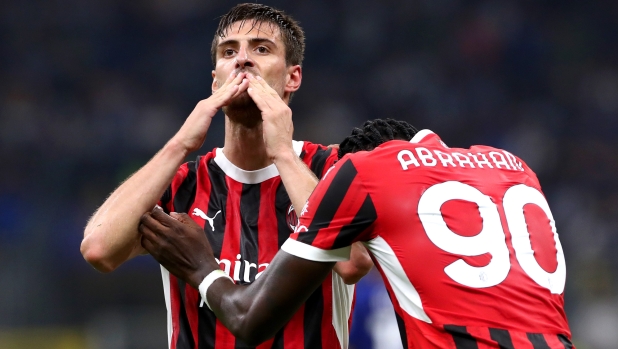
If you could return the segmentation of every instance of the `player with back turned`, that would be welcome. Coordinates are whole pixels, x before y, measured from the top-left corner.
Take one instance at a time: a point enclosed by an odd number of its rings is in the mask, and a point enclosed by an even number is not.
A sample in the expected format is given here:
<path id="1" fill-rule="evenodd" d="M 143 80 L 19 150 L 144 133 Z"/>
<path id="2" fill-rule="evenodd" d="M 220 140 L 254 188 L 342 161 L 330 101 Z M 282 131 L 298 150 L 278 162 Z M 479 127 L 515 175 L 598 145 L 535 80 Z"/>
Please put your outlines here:
<path id="1" fill-rule="evenodd" d="M 301 85 L 304 32 L 293 19 L 281 11 L 259 4 L 239 4 L 222 17 L 212 44 L 213 73 L 212 96 L 200 102 L 177 133 L 149 162 L 114 191 L 88 222 L 81 248 L 84 258 L 97 269 L 105 272 L 113 270 L 126 261 L 144 252 L 138 228 L 140 217 L 158 203 L 165 211 L 185 212 L 201 230 L 202 237 L 210 242 L 208 249 L 200 251 L 198 245 L 185 246 L 193 253 L 216 258 L 217 269 L 239 284 L 246 285 L 260 279 L 279 249 L 297 225 L 297 215 L 317 183 L 316 176 L 321 177 L 337 158 L 336 150 L 318 144 L 292 141 L 292 112 L 288 106 L 291 96 Z M 346 349 L 353 297 L 353 284 L 372 267 L 364 246 L 356 244 L 351 261 L 338 263 L 325 279 L 297 310 L 283 329 L 272 333 L 266 342 L 256 348 L 304 349 L 315 348 Z M 235 349 L 254 348 L 229 332 L 202 300 L 196 289 L 161 266 L 168 316 L 168 339 L 170 349 Z M 186 154 L 201 148 L 212 119 L 220 108 L 225 114 L 225 145 L 183 165 Z"/>
<path id="2" fill-rule="evenodd" d="M 351 244 L 360 241 L 366 246 L 382 276 L 394 306 L 405 348 L 501 348 L 569 349 L 574 347 L 564 309 L 565 259 L 551 212 L 536 176 L 523 161 L 507 151 L 486 146 L 474 146 L 468 149 L 448 148 L 435 133 L 428 130 L 418 131 L 405 122 L 375 120 L 366 124 L 341 143 L 339 151 L 343 157 L 323 177 L 303 209 L 299 225 L 259 280 L 248 287 L 236 287 L 218 272 L 213 259 L 202 260 L 174 245 L 188 243 L 209 248 L 198 228 L 183 215 L 175 214 L 170 217 L 160 210 L 143 215 L 140 228 L 143 246 L 174 274 L 199 288 L 201 295 L 225 325 L 238 335 L 257 344 L 285 322 L 313 289 L 318 286 L 334 263 L 349 258 Z M 189 268 L 178 261 L 188 262 Z"/>

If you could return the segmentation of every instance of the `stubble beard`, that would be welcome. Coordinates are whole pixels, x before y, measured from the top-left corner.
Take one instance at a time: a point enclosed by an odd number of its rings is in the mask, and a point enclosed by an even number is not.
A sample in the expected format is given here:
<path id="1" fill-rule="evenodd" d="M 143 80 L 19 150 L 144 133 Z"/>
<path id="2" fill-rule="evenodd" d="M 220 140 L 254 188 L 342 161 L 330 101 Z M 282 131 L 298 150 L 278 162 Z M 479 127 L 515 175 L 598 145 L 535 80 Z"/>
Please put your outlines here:
<path id="1" fill-rule="evenodd" d="M 237 123 L 247 128 L 255 128 L 262 120 L 261 112 L 255 103 L 246 91 L 245 91 L 232 100 L 228 105 L 223 107 L 222 109 L 225 114 L 233 123 Z"/>
<path id="2" fill-rule="evenodd" d="M 254 128 L 262 122 L 262 116 L 259 109 L 253 100 L 249 95 L 247 91 L 245 91 L 232 100 L 228 105 L 222 108 L 223 111 L 232 122 L 240 124 L 247 128 Z M 268 82 L 271 87 L 276 91 L 280 90 L 277 83 L 272 83 Z"/>

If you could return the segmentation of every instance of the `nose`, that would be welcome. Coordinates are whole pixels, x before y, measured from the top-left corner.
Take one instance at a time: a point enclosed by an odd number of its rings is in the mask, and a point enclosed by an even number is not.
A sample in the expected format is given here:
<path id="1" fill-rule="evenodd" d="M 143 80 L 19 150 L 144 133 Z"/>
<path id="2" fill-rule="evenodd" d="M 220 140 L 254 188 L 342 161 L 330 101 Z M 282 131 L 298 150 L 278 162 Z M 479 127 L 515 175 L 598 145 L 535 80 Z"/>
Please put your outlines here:
<path id="1" fill-rule="evenodd" d="M 254 67 L 254 63 L 250 56 L 248 51 L 246 47 L 241 47 L 236 57 L 236 69 L 241 69 L 249 67 Z"/>

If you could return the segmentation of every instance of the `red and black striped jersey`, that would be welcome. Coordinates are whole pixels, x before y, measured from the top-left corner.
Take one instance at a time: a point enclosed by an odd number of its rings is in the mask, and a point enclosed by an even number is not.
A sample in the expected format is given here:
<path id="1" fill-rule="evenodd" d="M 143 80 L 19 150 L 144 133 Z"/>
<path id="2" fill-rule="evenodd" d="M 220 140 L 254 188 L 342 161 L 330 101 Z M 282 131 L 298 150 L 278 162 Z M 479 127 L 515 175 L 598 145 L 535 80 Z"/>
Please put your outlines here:
<path id="1" fill-rule="evenodd" d="M 364 242 L 381 273 L 395 309 L 403 343 L 406 348 L 514 348 L 557 349 L 572 348 L 570 331 L 564 310 L 565 260 L 552 215 L 536 176 L 523 161 L 506 151 L 486 146 L 474 146 L 469 149 L 449 148 L 430 130 L 422 130 L 410 142 L 390 141 L 371 151 L 347 155 L 328 171 L 304 207 L 296 231 L 282 247 L 284 251 L 306 259 L 321 261 L 337 261 L 349 258 L 350 245 L 356 241 Z"/>
<path id="2" fill-rule="evenodd" d="M 159 204 L 168 212 L 185 212 L 203 227 L 218 262 L 223 270 L 238 284 L 249 284 L 259 277 L 297 225 L 297 217 L 274 164 L 256 171 L 245 171 L 232 164 L 219 148 L 180 167 L 171 184 Z M 347 348 L 353 298 L 354 287 L 346 285 L 335 272 L 315 291 L 301 308 L 275 337 L 256 347 L 249 346 L 234 337 L 216 318 L 200 297 L 198 291 L 177 278 L 162 267 L 162 272 L 168 316 L 168 337 L 170 349 L 223 349 L 268 348 L 291 349 L 325 348 L 332 349 Z M 318 177 L 336 161 L 338 151 L 316 144 L 294 141 L 294 148 L 297 154 Z"/>

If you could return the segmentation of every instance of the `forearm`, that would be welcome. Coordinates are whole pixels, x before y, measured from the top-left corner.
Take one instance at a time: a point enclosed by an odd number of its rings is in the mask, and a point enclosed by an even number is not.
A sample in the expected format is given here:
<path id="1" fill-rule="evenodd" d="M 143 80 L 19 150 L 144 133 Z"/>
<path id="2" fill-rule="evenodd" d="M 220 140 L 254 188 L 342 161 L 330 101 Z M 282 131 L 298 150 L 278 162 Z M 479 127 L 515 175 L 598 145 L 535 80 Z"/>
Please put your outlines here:
<path id="1" fill-rule="evenodd" d="M 264 274 L 250 286 L 238 286 L 223 278 L 214 282 L 207 292 L 208 301 L 217 318 L 237 337 L 250 344 L 255 345 L 273 337 L 292 317 L 300 307 L 323 281 L 330 271 L 334 263 L 313 262 L 289 255 L 283 255 L 279 253 Z"/>
<path id="2" fill-rule="evenodd" d="M 180 144 L 172 140 L 167 144 L 144 166 L 118 187 L 97 210 L 87 224 L 81 246 L 81 251 L 85 259 L 99 271 L 108 272 L 112 270 L 141 251 L 140 236 L 137 229 L 141 215 L 151 210 L 161 197 L 173 178 L 178 168 L 184 160 L 187 153 Z"/>
<path id="3" fill-rule="evenodd" d="M 293 148 L 275 158 L 274 162 L 278 170 L 285 188 L 299 218 L 306 202 L 316 186 L 318 182 L 317 178 L 314 174 L 298 156 L 294 153 Z"/>

